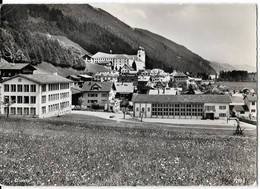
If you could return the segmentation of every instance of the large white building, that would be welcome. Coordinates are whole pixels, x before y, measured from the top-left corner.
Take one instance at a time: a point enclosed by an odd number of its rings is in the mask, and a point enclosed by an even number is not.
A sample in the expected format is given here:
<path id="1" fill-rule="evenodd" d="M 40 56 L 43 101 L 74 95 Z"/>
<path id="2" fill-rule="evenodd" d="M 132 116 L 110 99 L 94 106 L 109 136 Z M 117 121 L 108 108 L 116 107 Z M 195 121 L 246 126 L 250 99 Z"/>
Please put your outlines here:
<path id="1" fill-rule="evenodd" d="M 0 114 L 7 114 L 9 110 L 10 115 L 14 115 L 43 118 L 60 115 L 71 112 L 71 89 L 72 81 L 68 79 L 58 75 L 54 74 L 38 74 L 28 75 L 20 74 L 5 80 L 1 81 L 1 102 L 8 101 L 12 101 L 12 105 L 9 107 L 2 104 L 0 108 Z"/>
<path id="2" fill-rule="evenodd" d="M 104 63 L 111 63 L 112 65 L 112 70 L 119 70 L 125 66 L 126 65 L 132 67 L 130 68 L 136 67 L 136 71 L 145 70 L 145 52 L 143 47 L 139 47 L 139 48 L 136 55 L 117 54 L 107 53 L 102 52 L 98 52 L 92 56 L 90 62 L 95 63 L 99 63 L 97 64 Z"/>

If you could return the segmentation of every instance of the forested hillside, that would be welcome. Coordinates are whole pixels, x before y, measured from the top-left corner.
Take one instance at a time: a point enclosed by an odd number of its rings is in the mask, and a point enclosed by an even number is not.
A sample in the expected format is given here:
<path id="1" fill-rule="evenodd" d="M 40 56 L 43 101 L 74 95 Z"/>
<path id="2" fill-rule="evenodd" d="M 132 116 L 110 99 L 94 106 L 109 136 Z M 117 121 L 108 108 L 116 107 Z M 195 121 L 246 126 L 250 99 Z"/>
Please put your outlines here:
<path id="1" fill-rule="evenodd" d="M 2 55 L 6 60 L 16 62 L 22 62 L 31 61 L 37 63 L 44 61 L 49 62 L 55 65 L 70 67 L 77 69 L 84 69 L 85 65 L 81 57 L 79 49 L 65 46 L 51 35 L 64 36 L 76 43 L 89 52 L 93 54 L 99 51 L 108 52 L 111 50 L 115 53 L 135 54 L 140 45 L 144 47 L 146 52 L 146 68 L 161 68 L 170 73 L 173 69 L 195 73 L 200 72 L 215 73 L 214 69 L 210 66 L 208 61 L 193 53 L 184 47 L 162 37 L 145 30 L 132 28 L 106 12 L 102 10 L 94 8 L 89 5 L 3 5 L 1 12 L 1 43 L 3 44 L 1 50 Z"/>

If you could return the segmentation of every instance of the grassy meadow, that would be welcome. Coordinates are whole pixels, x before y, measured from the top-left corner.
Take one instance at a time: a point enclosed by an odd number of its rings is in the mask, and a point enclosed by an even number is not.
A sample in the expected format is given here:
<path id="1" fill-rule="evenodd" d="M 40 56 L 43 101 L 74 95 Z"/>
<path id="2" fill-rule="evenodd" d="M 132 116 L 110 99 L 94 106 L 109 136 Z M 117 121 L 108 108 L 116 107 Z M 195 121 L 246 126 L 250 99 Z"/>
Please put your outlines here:
<path id="1" fill-rule="evenodd" d="M 257 144 L 256 131 L 245 130 L 244 136 L 234 136 L 232 131 L 203 129 L 171 128 L 166 125 L 146 123 L 125 123 L 88 116 L 71 114 L 47 119 L 7 118 L 0 115 L 0 184 L 9 186 L 24 185 L 28 186 L 35 185 L 82 186 L 131 186 L 162 185 L 166 186 L 229 185 L 252 185 L 256 180 L 256 152 Z"/>

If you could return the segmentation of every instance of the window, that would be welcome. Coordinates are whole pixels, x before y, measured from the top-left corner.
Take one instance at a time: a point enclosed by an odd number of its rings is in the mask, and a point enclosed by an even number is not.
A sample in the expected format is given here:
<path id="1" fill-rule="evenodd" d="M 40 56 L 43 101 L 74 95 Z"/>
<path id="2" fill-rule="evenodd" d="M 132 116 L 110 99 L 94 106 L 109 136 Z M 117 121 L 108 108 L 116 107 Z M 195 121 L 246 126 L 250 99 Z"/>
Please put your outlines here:
<path id="1" fill-rule="evenodd" d="M 226 114 L 225 113 L 221 113 L 220 112 L 219 117 L 226 117 Z"/>
<path id="2" fill-rule="evenodd" d="M 16 113 L 16 108 L 15 107 L 11 107 L 11 115 L 15 115 Z"/>
<path id="3" fill-rule="evenodd" d="M 7 114 L 8 110 L 8 107 L 4 107 L 4 114 Z"/>
<path id="4" fill-rule="evenodd" d="M 46 84 L 43 84 L 42 87 L 42 92 L 45 92 L 46 90 Z"/>
<path id="5" fill-rule="evenodd" d="M 88 94 L 88 97 L 97 97 L 99 95 L 97 94 Z"/>
<path id="6" fill-rule="evenodd" d="M 4 84 L 4 92 L 9 92 L 9 85 L 8 84 Z"/>
<path id="7" fill-rule="evenodd" d="M 36 92 L 36 85 L 31 85 L 31 92 Z"/>
<path id="8" fill-rule="evenodd" d="M 11 87 L 11 92 L 16 92 L 16 85 L 12 84 Z"/>
<path id="9" fill-rule="evenodd" d="M 32 108 L 34 107 L 30 108 L 30 114 L 32 115 L 36 115 L 36 108 Z"/>
<path id="10" fill-rule="evenodd" d="M 29 92 L 29 85 L 24 85 L 24 92 Z"/>
<path id="11" fill-rule="evenodd" d="M 22 82 L 22 79 L 20 78 L 19 77 L 18 82 Z"/>
<path id="12" fill-rule="evenodd" d="M 107 97 L 109 95 L 105 94 L 101 94 L 101 97 Z"/>
<path id="13" fill-rule="evenodd" d="M 17 85 L 17 92 L 22 92 L 23 90 L 22 89 L 22 85 Z"/>
<path id="14" fill-rule="evenodd" d="M 46 106 L 43 106 L 42 109 L 42 114 L 45 114 L 46 112 Z"/>
<path id="15" fill-rule="evenodd" d="M 4 101 L 8 103 L 9 103 L 9 96 L 4 96 Z"/>
<path id="16" fill-rule="evenodd" d="M 205 106 L 205 110 L 207 111 L 211 111 L 215 112 L 215 106 Z"/>
<path id="17" fill-rule="evenodd" d="M 256 110 L 255 109 L 251 109 L 251 112 L 256 112 Z"/>
<path id="18" fill-rule="evenodd" d="M 136 111 L 139 111 L 139 109 L 140 108 L 136 107 Z"/>
<path id="19" fill-rule="evenodd" d="M 17 103 L 23 103 L 22 100 L 22 96 L 17 96 Z"/>
<path id="20" fill-rule="evenodd" d="M 255 102 L 252 102 L 252 105 L 255 105 Z"/>
<path id="21" fill-rule="evenodd" d="M 150 107 L 148 107 L 147 111 L 150 112 Z"/>
<path id="22" fill-rule="evenodd" d="M 11 101 L 14 103 L 16 103 L 16 96 L 11 96 Z"/>
<path id="23" fill-rule="evenodd" d="M 24 103 L 29 103 L 29 96 L 24 96 Z"/>
<path id="24" fill-rule="evenodd" d="M 29 108 L 24 108 L 24 115 L 29 115 Z"/>
<path id="25" fill-rule="evenodd" d="M 22 115 L 22 109 L 23 108 L 19 107 L 17 109 L 17 115 Z"/>
<path id="26" fill-rule="evenodd" d="M 69 89 L 69 83 L 61 83 L 60 85 L 60 89 Z"/>
<path id="27" fill-rule="evenodd" d="M 31 96 L 30 99 L 31 97 L 30 102 L 31 104 L 35 104 L 36 102 L 36 96 Z"/>
<path id="28" fill-rule="evenodd" d="M 42 98 L 42 103 L 46 103 L 46 95 L 43 95 Z"/>
<path id="29" fill-rule="evenodd" d="M 219 109 L 222 110 L 226 110 L 226 106 L 219 106 Z"/>
<path id="30" fill-rule="evenodd" d="M 49 91 L 59 90 L 59 84 L 49 84 Z"/>

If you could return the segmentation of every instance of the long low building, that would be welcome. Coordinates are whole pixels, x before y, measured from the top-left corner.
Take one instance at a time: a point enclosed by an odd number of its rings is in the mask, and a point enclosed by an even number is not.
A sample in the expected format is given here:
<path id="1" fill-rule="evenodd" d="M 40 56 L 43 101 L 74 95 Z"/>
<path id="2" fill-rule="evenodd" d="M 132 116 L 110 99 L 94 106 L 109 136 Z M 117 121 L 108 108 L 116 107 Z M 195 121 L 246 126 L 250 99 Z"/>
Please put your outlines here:
<path id="1" fill-rule="evenodd" d="M 231 102 L 230 96 L 226 95 L 158 95 L 138 94 L 134 94 L 132 99 L 134 111 L 134 117 L 159 118 L 194 119 L 200 119 L 204 118 L 209 119 L 213 119 L 218 118 L 223 119 L 229 116 L 229 105 Z"/>

